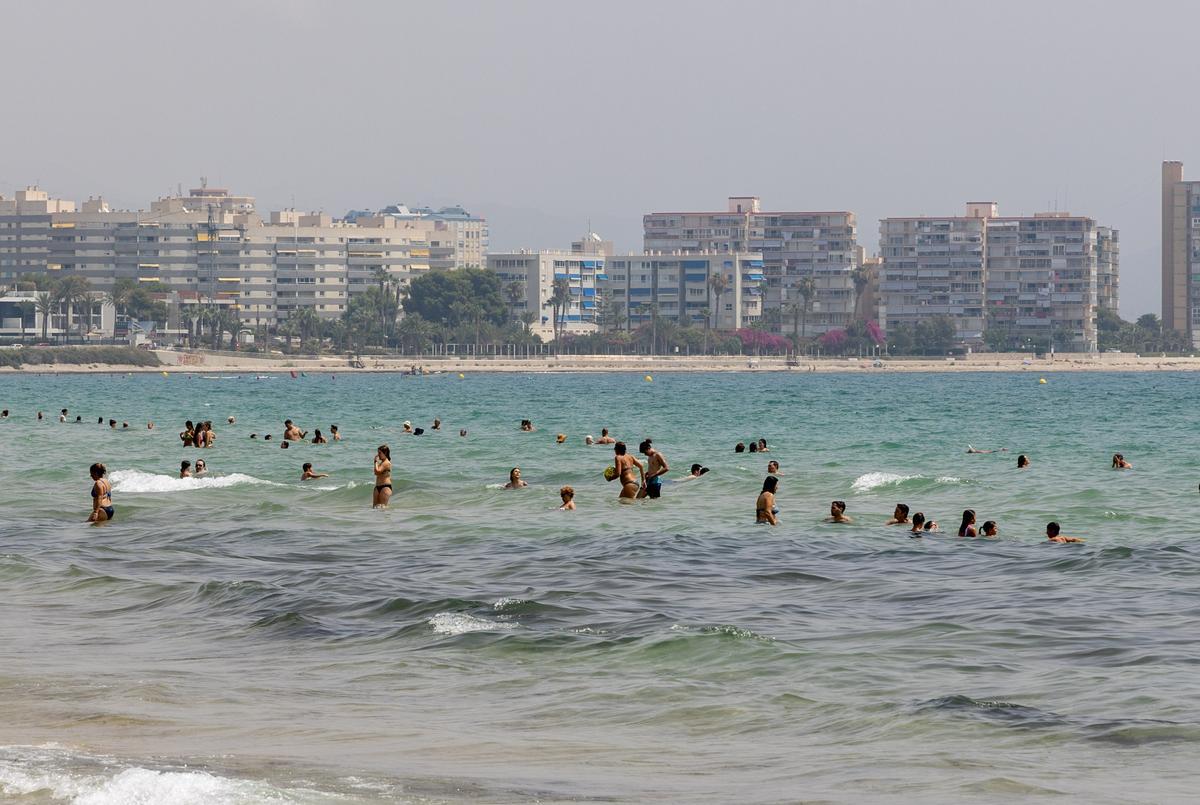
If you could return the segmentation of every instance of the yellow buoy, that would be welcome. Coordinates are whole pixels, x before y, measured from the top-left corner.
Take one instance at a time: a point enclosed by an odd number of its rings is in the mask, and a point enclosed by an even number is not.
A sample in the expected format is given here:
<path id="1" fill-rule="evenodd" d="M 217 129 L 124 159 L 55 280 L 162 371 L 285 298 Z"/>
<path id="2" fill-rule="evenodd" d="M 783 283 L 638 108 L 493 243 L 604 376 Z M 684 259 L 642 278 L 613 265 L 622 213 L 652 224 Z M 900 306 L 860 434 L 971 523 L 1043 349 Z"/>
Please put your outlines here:
<path id="1" fill-rule="evenodd" d="M 461 380 L 462 379 L 466 376 L 462 373 L 459 373 L 458 376 Z"/>
<path id="2" fill-rule="evenodd" d="M 644 380 L 647 382 L 652 382 L 653 380 L 652 376 L 648 374 L 644 376 Z"/>
<path id="3" fill-rule="evenodd" d="M 1045 378 L 1041 378 L 1040 380 L 1039 378 L 1039 384 L 1046 384 L 1047 382 Z"/>
<path id="4" fill-rule="evenodd" d="M 167 371 L 163 370 L 165 371 L 162 371 L 162 375 L 163 377 L 167 377 L 169 376 Z"/>

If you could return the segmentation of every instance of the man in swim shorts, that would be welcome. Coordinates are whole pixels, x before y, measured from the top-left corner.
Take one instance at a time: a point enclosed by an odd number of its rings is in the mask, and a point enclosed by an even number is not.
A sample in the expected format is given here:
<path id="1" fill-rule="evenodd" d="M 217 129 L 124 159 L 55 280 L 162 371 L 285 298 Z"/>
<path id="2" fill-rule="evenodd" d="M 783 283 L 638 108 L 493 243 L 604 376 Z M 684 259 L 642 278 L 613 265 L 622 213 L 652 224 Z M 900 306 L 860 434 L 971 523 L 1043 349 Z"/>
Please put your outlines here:
<path id="1" fill-rule="evenodd" d="M 652 439 L 646 438 L 639 446 L 639 451 L 647 457 L 647 465 L 643 485 L 638 494 L 638 498 L 661 498 L 662 482 L 661 477 L 670 470 L 664 455 L 652 446 Z"/>

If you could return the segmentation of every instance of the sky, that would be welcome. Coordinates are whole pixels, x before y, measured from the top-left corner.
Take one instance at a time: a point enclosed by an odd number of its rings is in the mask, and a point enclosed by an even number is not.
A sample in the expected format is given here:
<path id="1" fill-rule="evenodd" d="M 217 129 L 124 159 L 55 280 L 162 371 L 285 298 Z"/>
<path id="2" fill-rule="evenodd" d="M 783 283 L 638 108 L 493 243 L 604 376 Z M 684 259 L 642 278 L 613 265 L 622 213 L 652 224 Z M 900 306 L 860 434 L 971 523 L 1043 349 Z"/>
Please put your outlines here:
<path id="1" fill-rule="evenodd" d="M 1200 2 L 998 0 L 990 4 L 931 0 L 780 2 L 498 0 L 446 2 L 271 0 L 208 0 L 193 3 L 59 0 L 53 3 L 7 3 L 0 19 L 0 46 L 6 74 L 0 141 L 0 194 L 35 183 L 58 197 L 82 199 L 99 194 L 121 208 L 138 208 L 199 180 L 257 197 L 260 210 L 294 207 L 340 213 L 394 203 L 464 206 L 489 218 L 492 249 L 565 248 L 590 226 L 624 250 L 641 250 L 641 215 L 652 211 L 722 210 L 729 195 L 759 195 L 765 210 L 852 210 L 858 215 L 860 244 L 877 253 L 880 217 L 959 214 L 967 200 L 995 200 L 1003 215 L 1065 209 L 1121 230 L 1121 313 L 1127 319 L 1160 309 L 1160 162 L 1184 160 L 1186 178 L 1200 178 L 1200 54 L 1194 45 Z"/>

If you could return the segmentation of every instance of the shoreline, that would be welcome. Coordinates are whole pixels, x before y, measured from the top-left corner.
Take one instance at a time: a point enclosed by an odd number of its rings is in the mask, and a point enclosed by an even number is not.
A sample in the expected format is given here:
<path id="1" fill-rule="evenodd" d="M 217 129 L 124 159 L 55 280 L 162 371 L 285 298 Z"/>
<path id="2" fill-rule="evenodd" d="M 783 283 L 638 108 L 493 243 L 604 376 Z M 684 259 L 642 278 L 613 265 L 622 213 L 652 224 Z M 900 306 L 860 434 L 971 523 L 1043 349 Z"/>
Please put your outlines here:
<path id="1" fill-rule="evenodd" d="M 950 358 L 808 358 L 790 362 L 784 357 L 718 356 L 549 356 L 533 358 L 491 358 L 445 357 L 363 358 L 363 368 L 352 367 L 346 358 L 338 356 L 312 357 L 264 356 L 163 350 L 155 352 L 162 366 L 138 366 L 115 364 L 38 364 L 0 368 L 0 374 L 98 374 L 167 373 L 209 374 L 232 373 L 286 374 L 292 371 L 348 374 L 407 373 L 415 363 L 429 373 L 637 373 L 758 372 L 868 374 L 970 372 L 1004 372 L 1015 373 L 1200 371 L 1200 357 L 1164 357 L 1117 353 L 1068 355 L 1034 358 L 1024 354 L 984 354 Z"/>

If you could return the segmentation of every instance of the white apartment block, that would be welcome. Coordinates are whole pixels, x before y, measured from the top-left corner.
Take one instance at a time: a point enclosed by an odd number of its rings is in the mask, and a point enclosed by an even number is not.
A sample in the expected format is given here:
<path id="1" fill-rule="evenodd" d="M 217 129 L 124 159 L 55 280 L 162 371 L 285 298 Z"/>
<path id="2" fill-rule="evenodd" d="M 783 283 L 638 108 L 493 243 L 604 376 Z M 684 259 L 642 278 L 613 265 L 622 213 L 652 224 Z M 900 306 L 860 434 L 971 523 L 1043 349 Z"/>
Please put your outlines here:
<path id="1" fill-rule="evenodd" d="M 434 269 L 484 268 L 488 249 L 489 231 L 486 219 L 471 214 L 461 207 L 444 207 L 436 210 L 426 207 L 411 208 L 402 204 L 389 206 L 376 213 L 353 212 L 346 216 L 347 221 L 366 226 L 376 226 L 378 218 L 392 219 L 401 231 L 413 233 L 417 239 L 422 239 L 427 242 L 429 266 Z"/>
<path id="2" fill-rule="evenodd" d="M 1115 229 L 1097 226 L 1093 219 L 1057 212 L 1018 217 L 1001 217 L 994 202 L 970 202 L 964 216 L 887 218 L 880 222 L 880 325 L 886 332 L 901 324 L 914 325 L 933 316 L 947 316 L 954 322 L 959 341 L 972 347 L 982 344 L 984 331 L 997 328 L 1008 334 L 1012 342 L 1042 341 L 1073 352 L 1096 350 L 1096 314 L 1099 306 L 1116 310 L 1118 302 L 1119 236 Z"/>
<path id="3" fill-rule="evenodd" d="M 720 330 L 737 330 L 759 321 L 762 316 L 766 279 L 763 273 L 764 260 L 761 254 L 744 252 L 715 254 L 702 252 L 689 254 L 647 254 L 615 255 L 608 258 L 607 279 L 602 284 L 606 303 L 622 311 L 627 327 L 632 328 L 651 320 L 656 305 L 658 317 L 673 320 L 683 326 L 707 326 Z M 713 278 L 719 276 L 722 281 L 720 294 L 714 287 Z"/>
<path id="4" fill-rule="evenodd" d="M 817 212 L 805 211 L 783 212 L 762 211 L 758 197 L 729 197 L 726 211 L 720 212 L 651 213 L 643 217 L 645 251 L 731 253 L 755 252 L 762 255 L 765 284 L 763 303 L 765 310 L 785 308 L 793 304 L 805 304 L 797 283 L 806 278 L 813 278 L 816 298 L 809 300 L 808 329 L 814 334 L 845 327 L 853 321 L 855 306 L 854 270 L 858 267 L 857 227 L 855 214 L 847 211 Z"/>
<path id="5" fill-rule="evenodd" d="M 236 309 L 246 324 L 272 326 L 298 308 L 310 308 L 324 319 L 341 317 L 352 295 L 384 282 L 404 283 L 430 268 L 428 243 L 422 234 L 387 216 L 357 224 L 333 221 L 328 215 L 288 210 L 272 213 L 266 222 L 254 210 L 252 197 L 234 196 L 221 189 L 202 187 L 185 196 L 159 199 L 146 211 L 114 211 L 101 199 L 90 199 L 77 209 L 73 202 L 54 200 L 35 188 L 19 192 L 13 200 L 0 197 L 0 282 L 10 283 L 28 274 L 78 274 L 87 278 L 98 292 L 109 290 L 117 277 L 165 285 L 180 298 L 199 304 Z"/>
<path id="6" fill-rule="evenodd" d="M 535 318 L 530 325 L 532 331 L 547 341 L 553 338 L 555 309 L 551 301 L 556 278 L 568 283 L 569 302 L 558 311 L 562 333 L 576 334 L 596 331 L 600 300 L 600 284 L 605 280 L 606 258 L 602 255 L 550 250 L 489 253 L 486 258 L 486 268 L 499 276 L 504 293 L 515 316 L 519 319 L 522 314 L 533 313 Z"/>

